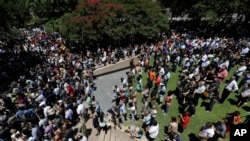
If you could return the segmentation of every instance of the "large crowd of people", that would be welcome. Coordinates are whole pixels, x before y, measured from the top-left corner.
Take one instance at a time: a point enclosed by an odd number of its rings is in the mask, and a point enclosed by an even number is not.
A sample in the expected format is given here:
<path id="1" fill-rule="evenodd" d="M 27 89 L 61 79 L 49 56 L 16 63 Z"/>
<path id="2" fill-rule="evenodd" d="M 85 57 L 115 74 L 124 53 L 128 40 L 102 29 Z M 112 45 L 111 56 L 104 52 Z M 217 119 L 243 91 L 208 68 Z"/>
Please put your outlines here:
<path id="1" fill-rule="evenodd" d="M 172 117 L 166 132 L 166 140 L 177 141 L 181 141 L 181 134 L 188 126 L 191 118 L 196 115 L 196 108 L 204 98 L 210 101 L 207 107 L 207 112 L 212 112 L 216 103 L 223 104 L 231 92 L 233 92 L 239 95 L 235 106 L 240 107 L 249 100 L 250 94 L 250 40 L 246 38 L 237 39 L 221 37 L 214 37 L 206 39 L 172 31 L 169 35 L 164 36 L 162 40 L 156 43 L 137 45 L 135 47 L 122 49 L 118 48 L 98 48 L 96 52 L 86 51 L 86 54 L 71 52 L 70 48 L 64 45 L 64 40 L 58 33 L 48 34 L 41 28 L 31 31 L 25 30 L 23 39 L 20 42 L 12 51 L 17 56 L 11 56 L 6 60 L 9 65 L 14 66 L 16 61 L 10 61 L 17 57 L 23 52 L 37 56 L 41 59 L 34 67 L 26 68 L 25 73 L 21 75 L 9 85 L 9 91 L 5 94 L 1 94 L 0 109 L 0 138 L 4 140 L 22 141 L 49 140 L 61 141 L 62 140 L 75 140 L 88 141 L 88 136 L 86 122 L 89 118 L 93 118 L 93 125 L 97 130 L 97 136 L 102 130 L 106 131 L 112 128 L 122 128 L 121 123 L 129 121 L 131 125 L 125 130 L 134 138 L 141 138 L 143 132 L 149 141 L 154 141 L 158 136 L 160 123 L 156 119 L 157 115 L 161 113 L 157 107 L 162 106 L 164 115 L 168 115 L 171 108 L 172 99 L 177 98 L 179 109 L 179 117 Z M 114 86 L 112 90 L 113 106 L 107 111 L 102 111 L 99 103 L 94 97 L 93 92 L 95 87 L 93 71 L 98 66 L 102 66 L 118 62 L 120 58 L 132 56 L 134 54 L 139 57 L 139 62 L 130 61 L 130 70 L 126 73 L 127 77 L 121 79 L 121 83 Z M 241 121 L 240 113 L 236 111 L 233 113 L 225 114 L 225 119 L 218 119 L 218 123 L 214 124 L 208 121 L 201 129 L 198 138 L 203 141 L 212 139 L 216 140 L 225 138 L 230 128 L 230 124 L 239 124 Z M 171 82 L 171 74 L 176 73 L 180 71 L 178 80 L 176 90 L 169 90 L 168 83 Z M 225 80 L 228 76 L 229 71 L 236 66 L 235 74 L 228 80 Z M 3 71 L 0 77 L 7 80 L 11 75 L 7 72 Z M 139 127 L 135 126 L 134 122 L 138 120 L 142 120 L 143 126 Z M 219 87 L 219 85 L 225 81 L 226 85 L 222 92 Z M 142 94 L 142 99 L 138 99 L 138 94 Z M 140 107 L 138 103 L 142 103 Z"/>
<path id="2" fill-rule="evenodd" d="M 22 29 L 22 34 L 16 38 L 1 40 L 1 50 L 0 54 L 1 68 L 1 91 L 4 90 L 0 96 L 0 138 L 4 140 L 28 140 L 32 141 L 39 140 L 87 140 L 85 127 L 85 123 L 88 118 L 88 113 L 100 113 L 100 107 L 94 97 L 93 92 L 96 87 L 94 81 L 93 71 L 106 65 L 113 64 L 127 57 L 131 57 L 133 49 L 129 48 L 118 49 L 110 47 L 106 48 L 99 48 L 94 52 L 86 49 L 86 53 L 81 51 L 76 51 L 76 47 L 65 46 L 65 40 L 58 32 L 47 33 L 42 26 L 31 30 Z"/>
<path id="3" fill-rule="evenodd" d="M 137 132 L 144 130 L 149 141 L 156 139 L 159 131 L 159 126 L 155 118 L 159 113 L 156 107 L 162 106 L 164 115 L 168 115 L 169 110 L 171 110 L 171 100 L 176 97 L 179 107 L 179 117 L 171 117 L 171 122 L 169 123 L 166 140 L 176 140 L 180 141 L 181 133 L 187 128 L 191 118 L 196 115 L 196 107 L 203 103 L 201 100 L 209 101 L 206 107 L 206 112 L 212 112 L 215 104 L 223 104 L 228 97 L 230 93 L 234 93 L 239 96 L 235 101 L 235 106 L 239 108 L 245 103 L 249 102 L 250 92 L 250 50 L 249 52 L 250 43 L 249 39 L 244 38 L 236 39 L 216 37 L 205 39 L 197 37 L 189 38 L 184 34 L 172 32 L 171 35 L 166 37 L 161 41 L 155 44 L 140 46 L 140 61 L 135 63 L 132 59 L 130 71 L 127 74 L 127 79 L 122 78 L 120 89 L 116 85 L 113 90 L 114 100 L 116 102 L 116 112 L 111 112 L 114 118 L 118 116 L 123 119 L 127 119 L 126 111 L 124 107 L 124 102 L 129 112 L 129 116 L 133 128 L 133 123 L 135 119 L 139 120 L 142 119 L 143 124 L 142 129 Z M 206 122 L 202 127 L 197 138 L 203 141 L 208 140 L 221 140 L 225 139 L 227 134 L 230 130 L 230 125 L 235 124 L 243 123 L 239 110 L 232 113 L 224 113 L 226 118 L 218 119 L 218 123 Z M 180 73 L 175 90 L 169 90 L 168 85 L 169 79 L 171 83 L 171 74 L 178 71 Z M 230 69 L 236 69 L 233 75 L 227 80 Z M 221 83 L 226 84 L 222 91 L 220 88 Z M 137 98 L 140 92 L 143 96 L 142 100 Z M 137 107 L 140 100 L 142 103 L 142 107 Z M 142 82 L 144 76 L 147 78 L 147 82 Z M 149 64 L 150 60 L 153 60 L 153 64 Z M 117 114 L 119 110 L 122 114 Z M 113 120 L 119 121 L 117 118 Z"/>

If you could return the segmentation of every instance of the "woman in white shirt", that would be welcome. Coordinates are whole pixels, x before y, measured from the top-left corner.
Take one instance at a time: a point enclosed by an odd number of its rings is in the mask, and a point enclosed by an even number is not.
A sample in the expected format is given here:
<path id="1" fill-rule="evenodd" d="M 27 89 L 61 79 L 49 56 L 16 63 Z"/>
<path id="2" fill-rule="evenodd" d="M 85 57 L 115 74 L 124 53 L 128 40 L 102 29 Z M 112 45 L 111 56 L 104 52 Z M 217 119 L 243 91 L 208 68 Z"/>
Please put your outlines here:
<path id="1" fill-rule="evenodd" d="M 101 113 L 98 119 L 99 125 L 97 132 L 96 136 L 97 135 L 99 135 L 101 131 L 102 130 L 106 131 L 104 132 L 107 133 L 107 123 L 104 113 Z"/>
<path id="2" fill-rule="evenodd" d="M 150 125 L 146 130 L 147 131 L 146 136 L 148 139 L 148 141 L 153 141 L 157 138 L 159 131 L 159 123 L 158 125 L 157 121 L 153 120 L 151 123 L 151 127 Z"/>
<path id="3" fill-rule="evenodd" d="M 237 69 L 234 74 L 236 82 L 237 81 L 238 81 L 241 75 L 242 77 L 243 74 L 243 72 L 244 74 L 247 69 L 247 67 L 244 61 L 240 66 L 237 67 Z"/>
<path id="4" fill-rule="evenodd" d="M 221 104 L 224 103 L 224 102 L 227 98 L 231 92 L 233 92 L 238 91 L 239 87 L 238 89 L 238 85 L 236 81 L 234 76 L 232 76 L 229 83 L 227 84 L 222 93 L 222 95 L 219 101 Z"/>

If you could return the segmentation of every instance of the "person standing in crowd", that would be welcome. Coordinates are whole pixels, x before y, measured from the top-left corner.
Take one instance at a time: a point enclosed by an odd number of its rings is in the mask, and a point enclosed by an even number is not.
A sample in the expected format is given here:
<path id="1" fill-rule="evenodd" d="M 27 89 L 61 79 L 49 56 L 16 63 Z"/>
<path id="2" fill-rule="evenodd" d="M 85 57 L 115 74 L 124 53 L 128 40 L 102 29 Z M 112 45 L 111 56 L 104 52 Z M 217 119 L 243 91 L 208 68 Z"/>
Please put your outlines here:
<path id="1" fill-rule="evenodd" d="M 129 108 L 128 106 L 128 110 L 130 110 L 130 114 L 131 116 L 130 121 L 131 123 L 135 121 L 136 117 L 136 113 L 137 115 L 136 110 L 136 103 L 135 103 L 131 101 L 128 103 Z"/>
<path id="2" fill-rule="evenodd" d="M 163 79 L 164 77 L 165 71 L 164 67 L 160 66 L 159 66 L 158 70 L 160 71 L 158 72 L 161 78 Z"/>
<path id="3" fill-rule="evenodd" d="M 244 62 L 242 62 L 238 67 L 237 65 L 237 69 L 234 73 L 235 79 L 238 83 L 239 78 L 243 75 L 243 72 L 244 74 L 247 69 L 246 63 Z"/>
<path id="4" fill-rule="evenodd" d="M 250 96 L 250 82 L 249 84 L 245 84 L 244 88 L 243 88 L 241 93 L 239 95 L 238 100 L 237 100 L 235 105 L 239 108 L 240 107 L 246 102 L 247 102 L 247 101 Z"/>
<path id="5" fill-rule="evenodd" d="M 222 68 L 220 68 L 217 74 L 217 76 L 221 83 L 222 82 L 223 82 L 226 77 L 228 76 L 228 72 L 226 66 L 222 66 Z"/>
<path id="6" fill-rule="evenodd" d="M 237 125 L 241 123 L 242 123 L 242 119 L 241 114 L 239 111 L 235 111 L 231 113 L 228 113 L 226 116 L 227 121 L 226 124 L 226 130 L 227 134 L 229 131 L 230 133 L 231 125 Z"/>
<path id="7" fill-rule="evenodd" d="M 114 105 L 115 106 L 111 106 L 113 107 L 107 111 L 110 115 L 111 113 L 111 117 L 114 124 L 114 128 L 115 130 L 117 125 L 120 129 L 122 128 L 120 124 L 119 118 L 120 116 L 120 112 L 118 107 Z"/>
<path id="8" fill-rule="evenodd" d="M 248 69 L 244 75 L 243 73 L 243 77 L 239 83 L 239 87 L 241 87 L 245 84 L 247 83 L 248 85 L 250 82 L 250 72 Z M 250 68 L 250 67 L 249 66 L 249 68 Z"/>
<path id="9" fill-rule="evenodd" d="M 156 76 L 155 70 L 153 68 L 149 70 L 151 71 L 148 72 L 148 79 L 149 77 L 148 82 L 148 83 L 147 86 L 148 84 L 150 91 L 153 86 L 153 81 L 155 80 Z"/>
<path id="10" fill-rule="evenodd" d="M 176 117 L 172 116 L 171 119 L 171 120 L 168 127 L 168 134 L 170 134 L 172 132 L 178 133 L 179 132 L 178 129 L 178 125 L 179 125 L 178 121 Z"/>
<path id="11" fill-rule="evenodd" d="M 214 126 L 211 122 L 207 122 L 201 129 L 199 133 L 199 137 L 200 141 L 209 141 L 207 140 L 212 139 L 215 134 L 215 131 Z"/>
<path id="12" fill-rule="evenodd" d="M 220 140 L 224 140 L 226 136 L 226 125 L 227 119 L 224 118 L 220 120 L 216 123 L 215 122 L 214 128 L 215 126 L 215 135 L 213 136 L 213 140 L 215 141 Z"/>
<path id="13" fill-rule="evenodd" d="M 239 87 L 238 89 L 238 85 L 236 81 L 234 76 L 232 76 L 230 80 L 226 86 L 225 87 L 222 93 L 222 95 L 219 101 L 221 104 L 224 103 L 224 102 L 227 98 L 231 92 L 233 92 L 238 91 Z"/>
<path id="14" fill-rule="evenodd" d="M 180 122 L 181 126 L 179 127 L 183 128 L 179 130 L 182 131 L 187 128 L 188 125 L 190 121 L 190 116 L 188 112 L 185 112 L 179 115 L 180 119 Z"/>
<path id="15" fill-rule="evenodd" d="M 153 141 L 157 138 L 159 131 L 159 123 L 158 125 L 157 121 L 153 120 L 151 123 L 151 125 L 146 128 L 146 136 L 148 140 L 149 141 Z"/>
<path id="16" fill-rule="evenodd" d="M 132 71 L 132 69 L 133 69 L 135 64 L 134 59 L 131 59 L 130 62 L 130 71 Z"/>
<path id="17" fill-rule="evenodd" d="M 207 112 L 211 112 L 213 108 L 214 104 L 216 104 L 220 99 L 221 93 L 219 88 L 217 88 L 212 92 L 211 96 L 208 109 L 207 108 Z"/>
<path id="18" fill-rule="evenodd" d="M 159 102 L 161 105 L 164 99 L 164 96 L 166 92 L 166 85 L 162 83 L 160 83 L 160 88 L 161 86 L 159 94 Z"/>
<path id="19" fill-rule="evenodd" d="M 202 96 L 206 89 L 205 84 L 205 82 L 204 81 L 200 81 L 198 84 L 198 88 L 194 90 L 194 100 L 193 101 L 195 106 L 197 106 L 199 102 L 200 97 Z"/>
<path id="20" fill-rule="evenodd" d="M 176 57 L 174 60 L 172 71 L 175 73 L 177 69 L 177 68 L 179 65 L 181 61 L 180 62 L 181 59 L 179 55 L 177 56 Z"/>
<path id="21" fill-rule="evenodd" d="M 156 93 L 157 95 L 161 81 L 161 77 L 157 72 L 154 82 L 154 91 L 153 89 L 154 93 Z"/>
<path id="22" fill-rule="evenodd" d="M 146 128 L 149 126 L 150 126 L 152 119 L 153 118 L 150 112 L 146 110 L 145 112 L 144 110 L 143 121 L 142 119 L 143 125 L 142 123 L 142 127 L 146 132 Z"/>
<path id="23" fill-rule="evenodd" d="M 124 102 L 120 102 L 120 108 L 119 106 L 120 110 L 120 114 L 122 122 L 128 121 L 127 120 L 127 115 L 126 106 Z"/>
<path id="24" fill-rule="evenodd" d="M 165 108 L 164 115 L 167 115 L 169 111 L 170 106 L 173 98 L 173 91 L 169 91 L 167 96 L 165 100 Z"/>
<path id="25" fill-rule="evenodd" d="M 168 81 L 170 80 L 171 74 L 169 70 L 170 69 L 165 69 L 165 73 L 163 77 L 163 82 L 166 87 L 167 90 Z"/>
<path id="26" fill-rule="evenodd" d="M 98 118 L 98 124 L 99 122 L 98 130 L 96 131 L 98 131 L 96 135 L 97 137 L 100 133 L 102 129 L 105 133 L 106 135 L 107 133 L 107 129 L 108 131 L 107 126 L 107 119 L 105 118 L 105 114 L 102 112 Z"/>
<path id="27" fill-rule="evenodd" d="M 187 103 L 189 104 L 188 105 L 187 112 L 191 114 L 189 115 L 194 117 L 196 112 L 196 107 L 192 101 L 191 101 Z"/>

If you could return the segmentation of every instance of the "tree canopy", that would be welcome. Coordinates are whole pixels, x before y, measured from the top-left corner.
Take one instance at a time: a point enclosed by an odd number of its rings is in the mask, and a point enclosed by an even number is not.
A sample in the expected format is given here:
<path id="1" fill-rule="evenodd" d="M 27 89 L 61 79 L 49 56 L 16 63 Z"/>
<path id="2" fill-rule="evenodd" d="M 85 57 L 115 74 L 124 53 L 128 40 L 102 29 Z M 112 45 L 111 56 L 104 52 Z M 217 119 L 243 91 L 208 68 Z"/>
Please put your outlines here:
<path id="1" fill-rule="evenodd" d="M 249 33 L 248 29 L 250 18 L 250 0 L 222 0 L 218 1 L 214 0 L 195 0 L 191 1 L 177 0 L 97 0 L 0 0 L 0 26 L 1 30 L 9 31 L 14 28 L 24 27 L 30 25 L 45 24 L 47 32 L 56 31 L 60 32 L 65 36 L 72 41 L 76 41 L 84 45 L 90 45 L 103 44 L 107 45 L 112 44 L 118 45 L 148 41 L 155 41 L 160 37 L 161 33 L 172 27 L 172 25 L 178 25 L 173 19 L 173 17 L 182 17 L 187 14 L 189 20 L 184 22 L 189 24 L 186 28 L 208 28 L 222 33 L 223 34 L 230 33 L 233 35 L 240 30 Z M 169 8 L 172 14 L 171 18 L 165 15 L 165 8 Z M 181 26 L 185 26 L 185 24 L 180 24 Z"/>
<path id="2" fill-rule="evenodd" d="M 160 0 L 161 5 L 165 8 L 170 8 L 172 13 L 172 17 L 176 17 L 183 16 L 185 13 L 191 20 L 188 22 L 191 23 L 197 27 L 201 26 L 205 27 L 209 27 L 215 30 L 223 30 L 226 32 L 230 32 L 230 30 L 236 30 L 239 28 L 247 28 L 249 24 L 250 20 L 250 1 L 246 0 L 219 0 L 221 1 L 213 0 L 195 0 L 191 1 L 175 0 Z"/>
<path id="3" fill-rule="evenodd" d="M 62 31 L 66 34 L 71 35 L 71 40 L 74 39 L 81 40 L 81 42 L 85 44 L 89 44 L 93 45 L 98 43 L 109 44 L 115 44 L 117 45 L 123 42 L 139 41 L 143 41 L 149 39 L 155 39 L 158 34 L 162 32 L 168 28 L 168 20 L 166 16 L 161 12 L 161 7 L 156 3 L 154 3 L 150 0 L 139 0 L 135 1 L 131 0 L 102 0 L 98 2 L 93 2 L 93 0 L 81 0 L 77 6 L 75 11 L 69 16 L 65 16 L 62 25 L 66 30 Z"/>

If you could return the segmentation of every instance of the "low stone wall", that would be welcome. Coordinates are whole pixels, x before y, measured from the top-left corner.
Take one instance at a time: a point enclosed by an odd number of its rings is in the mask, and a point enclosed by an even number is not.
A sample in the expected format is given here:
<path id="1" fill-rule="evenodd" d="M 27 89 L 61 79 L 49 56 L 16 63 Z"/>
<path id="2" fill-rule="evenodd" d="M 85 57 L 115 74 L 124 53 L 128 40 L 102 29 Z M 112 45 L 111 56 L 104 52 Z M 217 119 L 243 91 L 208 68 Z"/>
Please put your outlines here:
<path id="1" fill-rule="evenodd" d="M 128 58 L 124 60 L 122 60 L 114 64 L 112 64 L 99 68 L 95 70 L 94 71 L 93 73 L 95 77 L 96 77 L 112 73 L 118 71 L 130 68 L 130 63 L 131 59 L 134 59 L 134 61 L 136 64 L 139 60 L 140 59 L 136 56 L 134 56 L 129 58 Z"/>

